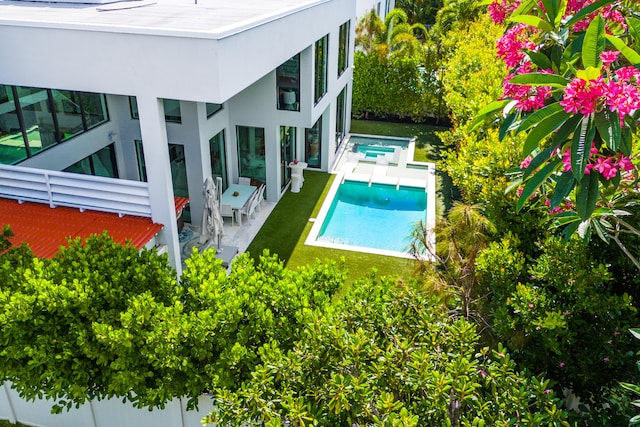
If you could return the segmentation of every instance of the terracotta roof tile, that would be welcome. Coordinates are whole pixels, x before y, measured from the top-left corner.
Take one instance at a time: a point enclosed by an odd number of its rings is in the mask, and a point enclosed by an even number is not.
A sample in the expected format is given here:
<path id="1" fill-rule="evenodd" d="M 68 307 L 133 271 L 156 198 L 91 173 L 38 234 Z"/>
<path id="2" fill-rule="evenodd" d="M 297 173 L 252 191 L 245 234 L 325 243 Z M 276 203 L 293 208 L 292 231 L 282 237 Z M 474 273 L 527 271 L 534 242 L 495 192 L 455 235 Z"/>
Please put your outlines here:
<path id="1" fill-rule="evenodd" d="M 71 237 L 79 237 L 84 238 L 107 231 L 114 240 L 121 243 L 130 240 L 133 246 L 140 248 L 147 244 L 162 228 L 162 224 L 156 224 L 149 218 L 139 217 L 126 215 L 122 217 L 112 213 L 89 211 L 81 212 L 77 209 L 64 207 L 51 208 L 45 204 L 26 202 L 21 204 L 14 200 L 0 198 L 0 227 L 9 224 L 14 234 L 11 240 L 14 245 L 18 245 L 24 242 L 28 243 L 35 255 L 39 257 L 52 258 L 61 246 L 66 246 L 66 238 Z"/>

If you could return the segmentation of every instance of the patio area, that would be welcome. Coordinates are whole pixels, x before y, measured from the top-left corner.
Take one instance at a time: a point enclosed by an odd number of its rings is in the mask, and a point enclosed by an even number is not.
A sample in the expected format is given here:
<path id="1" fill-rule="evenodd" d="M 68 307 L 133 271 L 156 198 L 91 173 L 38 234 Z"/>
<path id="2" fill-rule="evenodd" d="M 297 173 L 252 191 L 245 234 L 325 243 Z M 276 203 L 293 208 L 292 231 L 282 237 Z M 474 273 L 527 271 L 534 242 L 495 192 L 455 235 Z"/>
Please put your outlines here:
<path id="1" fill-rule="evenodd" d="M 221 240 L 222 252 L 217 250 L 217 257 L 230 267 L 232 259 L 238 254 L 245 252 L 249 245 L 261 228 L 277 204 L 264 200 L 261 205 L 260 210 L 255 210 L 253 218 L 243 218 L 241 226 L 236 223 L 232 224 L 231 217 L 224 217 L 224 232 Z M 217 241 L 213 238 L 203 243 L 199 242 L 201 235 L 201 228 L 199 224 L 185 223 L 184 227 L 179 234 L 180 249 L 183 268 L 185 267 L 185 261 L 191 254 L 194 247 L 197 247 L 200 252 L 213 247 L 217 247 Z"/>

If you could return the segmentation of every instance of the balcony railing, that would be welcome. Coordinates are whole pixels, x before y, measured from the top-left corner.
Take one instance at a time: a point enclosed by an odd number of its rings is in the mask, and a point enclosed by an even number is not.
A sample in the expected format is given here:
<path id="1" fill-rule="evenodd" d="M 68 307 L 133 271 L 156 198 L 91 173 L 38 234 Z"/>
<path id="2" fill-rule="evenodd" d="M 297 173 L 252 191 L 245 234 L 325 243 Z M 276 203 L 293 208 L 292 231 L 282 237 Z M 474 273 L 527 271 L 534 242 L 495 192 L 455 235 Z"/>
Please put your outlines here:
<path id="1" fill-rule="evenodd" d="M 48 204 L 52 207 L 61 206 L 78 208 L 82 211 L 91 210 L 116 213 L 122 216 L 126 214 L 147 217 L 151 217 L 151 210 L 148 183 L 142 182 L 111 178 L 14 166 L 0 165 L 0 197 L 14 199 L 21 202 L 28 201 Z"/>

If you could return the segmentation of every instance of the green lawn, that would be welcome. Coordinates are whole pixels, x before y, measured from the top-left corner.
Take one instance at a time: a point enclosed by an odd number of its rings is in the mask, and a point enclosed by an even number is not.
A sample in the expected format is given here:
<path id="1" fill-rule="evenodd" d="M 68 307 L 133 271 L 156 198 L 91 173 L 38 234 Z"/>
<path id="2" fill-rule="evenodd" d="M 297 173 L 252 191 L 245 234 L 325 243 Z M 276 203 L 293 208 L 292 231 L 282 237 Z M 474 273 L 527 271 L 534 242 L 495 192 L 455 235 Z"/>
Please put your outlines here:
<path id="1" fill-rule="evenodd" d="M 308 219 L 316 217 L 335 176 L 330 174 L 321 172 L 305 171 L 305 181 L 300 193 L 287 192 L 281 199 L 260 231 L 248 248 L 251 255 L 256 258 L 265 249 L 269 249 L 271 253 L 277 253 L 289 269 L 312 263 L 317 259 L 327 259 L 338 260 L 344 256 L 346 269 L 350 272 L 350 281 L 369 275 L 374 267 L 379 275 L 406 278 L 412 274 L 413 260 L 305 245 L 304 243 L 313 225 Z M 393 136 L 417 137 L 415 160 L 427 161 L 435 161 L 442 144 L 434 133 L 445 128 L 428 125 L 404 124 L 367 121 L 353 121 L 351 133 L 375 134 Z"/>

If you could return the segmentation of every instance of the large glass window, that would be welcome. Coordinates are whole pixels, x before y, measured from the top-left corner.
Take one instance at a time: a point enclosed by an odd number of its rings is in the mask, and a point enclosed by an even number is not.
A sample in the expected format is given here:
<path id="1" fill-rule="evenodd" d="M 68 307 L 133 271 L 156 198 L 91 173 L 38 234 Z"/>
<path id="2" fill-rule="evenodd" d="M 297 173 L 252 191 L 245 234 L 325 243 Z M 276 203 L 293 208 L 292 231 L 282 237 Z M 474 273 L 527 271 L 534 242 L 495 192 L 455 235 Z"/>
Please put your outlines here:
<path id="1" fill-rule="evenodd" d="M 276 69 L 277 87 L 278 98 L 277 107 L 280 110 L 286 110 L 299 111 L 300 91 L 300 56 L 298 53 Z"/>
<path id="2" fill-rule="evenodd" d="M 209 118 L 215 114 L 222 109 L 222 104 L 210 103 L 206 103 L 206 110 L 207 118 Z"/>
<path id="3" fill-rule="evenodd" d="M 108 120 L 105 95 L 93 93 L 81 92 L 79 93 L 82 104 L 82 109 L 86 122 L 86 128 L 90 129 Z"/>
<path id="4" fill-rule="evenodd" d="M 60 141 L 64 141 L 83 132 L 85 127 L 82 116 L 82 111 L 80 97 L 77 92 L 62 90 L 51 90 L 54 108 L 55 117 L 57 121 Z"/>
<path id="5" fill-rule="evenodd" d="M 261 182 L 266 183 L 265 154 L 264 128 L 237 126 L 237 132 L 238 154 L 238 168 L 240 176 L 249 177 Z"/>
<path id="6" fill-rule="evenodd" d="M 172 179 L 174 196 L 185 197 L 189 197 L 186 160 L 184 150 L 184 146 L 177 144 L 169 144 L 169 150 L 170 164 Z M 184 209 L 182 218 L 187 222 L 191 221 L 189 205 Z"/>
<path id="7" fill-rule="evenodd" d="M 320 168 L 321 166 L 321 146 L 322 136 L 321 134 L 322 118 L 321 116 L 312 128 L 307 128 L 305 132 L 306 148 L 306 162 L 309 167 Z"/>
<path id="8" fill-rule="evenodd" d="M 346 98 L 347 86 L 345 86 L 340 93 L 337 98 L 336 103 L 336 141 L 335 150 L 337 151 L 345 135 L 346 117 Z"/>
<path id="9" fill-rule="evenodd" d="M 209 140 L 212 177 L 222 177 L 222 182 L 223 190 L 228 187 L 227 180 L 226 155 L 224 129 Z"/>
<path id="10" fill-rule="evenodd" d="M 23 119 L 23 123 L 31 153 L 32 155 L 56 143 L 56 127 L 49 103 L 48 91 L 46 89 L 25 87 L 16 87 L 18 97 Z"/>
<path id="11" fill-rule="evenodd" d="M 181 117 L 180 102 L 177 100 L 163 99 L 163 103 L 166 122 L 181 123 Z M 139 119 L 139 115 L 136 97 L 130 95 L 129 99 L 131 116 L 134 119 Z"/>
<path id="12" fill-rule="evenodd" d="M 103 94 L 83 93 L 74 91 L 0 85 L 0 164 L 15 164 L 51 146 L 67 140 L 108 120 L 107 108 L 105 98 Z"/>
<path id="13" fill-rule="evenodd" d="M 165 118 L 166 122 L 181 123 L 181 118 L 180 101 L 171 99 L 163 99 L 164 106 Z"/>
<path id="14" fill-rule="evenodd" d="M 137 158 L 137 162 L 139 177 L 140 181 L 147 182 L 147 178 L 146 167 L 143 148 L 142 141 L 140 140 L 134 140 L 135 147 Z"/>
<path id="15" fill-rule="evenodd" d="M 293 161 L 295 157 L 296 127 L 282 126 L 280 128 L 281 154 L 281 189 L 283 190 L 290 181 L 291 179 L 291 169 L 288 167 L 289 163 Z"/>
<path id="16" fill-rule="evenodd" d="M 111 144 L 103 148 L 65 169 L 66 172 L 78 173 L 82 174 L 107 177 L 118 178 L 118 171 L 116 162 L 115 149 L 114 144 Z"/>
<path id="17" fill-rule="evenodd" d="M 339 33 L 338 61 L 338 77 L 347 69 L 348 65 L 349 43 L 350 21 L 348 21 L 339 27 Z"/>
<path id="18" fill-rule="evenodd" d="M 324 96 L 327 91 L 327 69 L 328 47 L 328 42 L 329 36 L 326 35 L 315 43 L 314 57 L 315 61 L 314 64 L 314 103 L 316 103 Z"/>
<path id="19" fill-rule="evenodd" d="M 0 85 L 0 164 L 13 164 L 25 159 L 28 155 L 28 147 L 25 142 L 19 115 L 15 102 L 14 95 L 14 89 L 10 86 L 4 85 Z"/>

